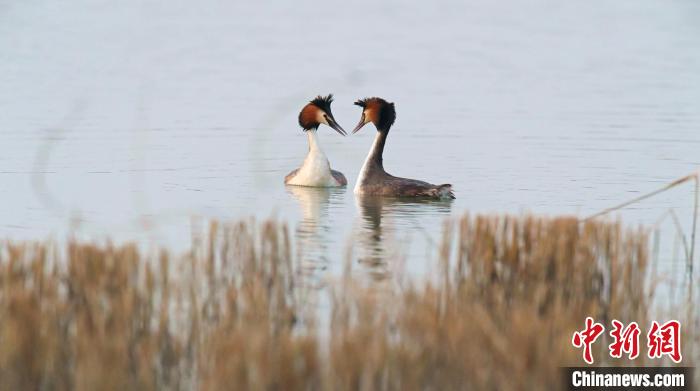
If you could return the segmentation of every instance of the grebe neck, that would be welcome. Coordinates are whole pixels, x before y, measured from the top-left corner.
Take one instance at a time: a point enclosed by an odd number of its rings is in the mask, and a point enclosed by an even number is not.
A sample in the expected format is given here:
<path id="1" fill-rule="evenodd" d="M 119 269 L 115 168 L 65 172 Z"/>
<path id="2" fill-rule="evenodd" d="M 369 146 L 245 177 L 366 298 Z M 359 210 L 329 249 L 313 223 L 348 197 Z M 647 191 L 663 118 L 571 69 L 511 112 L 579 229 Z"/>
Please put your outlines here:
<path id="1" fill-rule="evenodd" d="M 306 130 L 308 140 L 309 148 L 309 152 L 313 153 L 314 152 L 321 152 L 321 148 L 317 134 L 317 129 L 311 129 L 307 131 Z"/>
<path id="2" fill-rule="evenodd" d="M 383 152 L 388 134 L 388 129 L 384 131 L 378 130 L 371 148 L 361 169 L 353 192 L 358 193 L 362 193 L 362 187 L 376 175 L 384 175 L 385 173 L 383 166 Z"/>
<path id="3" fill-rule="evenodd" d="M 383 153 L 387 137 L 388 137 L 389 129 L 385 130 L 378 130 L 374 141 L 371 149 L 368 155 L 366 163 L 371 163 L 378 167 L 383 169 Z"/>

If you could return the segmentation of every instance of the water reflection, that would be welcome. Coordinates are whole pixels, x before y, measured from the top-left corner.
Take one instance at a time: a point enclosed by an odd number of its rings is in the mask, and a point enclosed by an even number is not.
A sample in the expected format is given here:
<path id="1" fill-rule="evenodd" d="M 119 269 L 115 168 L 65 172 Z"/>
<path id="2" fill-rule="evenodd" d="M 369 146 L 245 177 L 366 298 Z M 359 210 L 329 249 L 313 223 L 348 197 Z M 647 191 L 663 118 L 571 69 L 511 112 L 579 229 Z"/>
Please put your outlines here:
<path id="1" fill-rule="evenodd" d="M 361 218 L 359 230 L 356 234 L 356 249 L 359 253 L 358 262 L 367 267 L 369 274 L 376 279 L 383 279 L 388 276 L 391 271 L 391 262 L 402 258 L 402 253 L 411 244 L 405 241 L 424 240 L 431 242 L 437 241 L 438 232 L 428 232 L 424 227 L 440 226 L 439 222 L 448 217 L 451 210 L 453 200 L 424 200 L 355 195 L 355 202 Z"/>
<path id="2" fill-rule="evenodd" d="M 333 231 L 329 211 L 332 205 L 342 204 L 345 188 L 320 188 L 293 186 L 286 186 L 287 193 L 297 200 L 301 211 L 301 218 L 295 230 L 295 241 L 297 248 L 297 254 L 305 281 L 314 285 L 319 284 L 319 272 L 327 269 L 330 261 L 329 252 Z"/>

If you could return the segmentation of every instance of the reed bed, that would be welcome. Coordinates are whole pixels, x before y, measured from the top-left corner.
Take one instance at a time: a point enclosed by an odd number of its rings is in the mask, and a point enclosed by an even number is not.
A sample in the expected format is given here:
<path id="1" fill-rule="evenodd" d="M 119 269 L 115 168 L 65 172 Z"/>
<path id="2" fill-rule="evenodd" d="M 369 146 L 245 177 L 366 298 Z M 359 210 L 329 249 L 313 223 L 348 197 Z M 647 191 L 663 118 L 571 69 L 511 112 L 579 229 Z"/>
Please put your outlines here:
<path id="1" fill-rule="evenodd" d="M 140 252 L 136 245 L 100 245 L 70 241 L 66 244 L 4 242 L 0 248 L 0 389 L 52 390 L 197 389 L 335 390 L 442 389 L 512 390 L 551 389 L 560 386 L 560 366 L 582 365 L 581 352 L 571 347 L 571 332 L 582 328 L 587 315 L 606 325 L 613 319 L 647 325 L 650 319 L 652 286 L 648 277 L 649 249 L 646 231 L 625 229 L 620 223 L 581 222 L 574 218 L 466 216 L 446 225 L 432 278 L 415 281 L 395 278 L 379 284 L 357 276 L 350 254 L 345 274 L 327 290 L 309 290 L 301 277 L 287 227 L 277 222 L 213 224 L 205 238 L 193 240 L 192 250 L 184 255 Z M 607 358 L 607 341 L 602 338 L 594 346 L 597 364 L 628 366 L 631 362 Z M 319 310 L 309 296 L 329 295 L 329 308 Z M 685 332 L 684 344 L 697 344 L 698 338 Z M 642 357 L 630 364 L 649 364 Z M 686 355 L 685 366 L 694 359 Z"/>

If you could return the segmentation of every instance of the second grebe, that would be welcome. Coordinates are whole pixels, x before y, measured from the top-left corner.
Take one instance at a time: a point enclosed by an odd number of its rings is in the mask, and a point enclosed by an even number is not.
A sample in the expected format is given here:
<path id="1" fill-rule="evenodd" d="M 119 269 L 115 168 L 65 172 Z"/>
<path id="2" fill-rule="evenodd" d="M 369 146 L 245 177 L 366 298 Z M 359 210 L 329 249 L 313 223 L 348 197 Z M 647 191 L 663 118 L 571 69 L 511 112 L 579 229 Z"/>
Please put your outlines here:
<path id="1" fill-rule="evenodd" d="M 301 167 L 290 172 L 285 178 L 285 184 L 292 185 L 318 187 L 338 187 L 347 185 L 347 180 L 342 173 L 331 169 L 329 161 L 319 145 L 317 133 L 318 127 L 322 124 L 328 125 L 343 136 L 348 135 L 334 119 L 331 111 L 332 93 L 325 97 L 319 96 L 308 103 L 301 111 L 299 115 L 299 123 L 307 135 L 309 144 L 309 150 Z"/>
<path id="2" fill-rule="evenodd" d="M 377 130 L 377 135 L 368 155 L 362 167 L 354 190 L 355 194 L 403 197 L 420 197 L 440 199 L 455 199 L 454 195 L 450 184 L 435 185 L 422 181 L 391 176 L 385 171 L 383 165 L 383 152 L 389 131 L 395 120 L 396 116 L 394 104 L 377 97 L 360 100 L 354 103 L 364 109 L 359 123 L 353 131 L 353 134 L 360 130 L 365 124 L 372 122 Z"/>

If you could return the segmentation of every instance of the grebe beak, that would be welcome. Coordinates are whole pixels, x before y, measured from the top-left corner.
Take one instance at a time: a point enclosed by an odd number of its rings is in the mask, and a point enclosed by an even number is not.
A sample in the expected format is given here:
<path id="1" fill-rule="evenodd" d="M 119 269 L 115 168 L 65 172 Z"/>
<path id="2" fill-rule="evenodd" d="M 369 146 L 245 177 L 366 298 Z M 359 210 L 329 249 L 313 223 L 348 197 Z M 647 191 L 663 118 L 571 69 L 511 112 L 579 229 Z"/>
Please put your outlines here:
<path id="1" fill-rule="evenodd" d="M 366 120 L 365 122 L 365 114 L 363 113 L 361 117 L 361 119 L 357 126 L 356 126 L 352 132 L 352 134 L 354 134 L 360 130 L 367 122 Z"/>
<path id="2" fill-rule="evenodd" d="M 340 134 L 346 137 L 347 133 L 335 120 L 331 115 L 327 116 L 326 120 L 329 126 L 335 130 Z"/>

